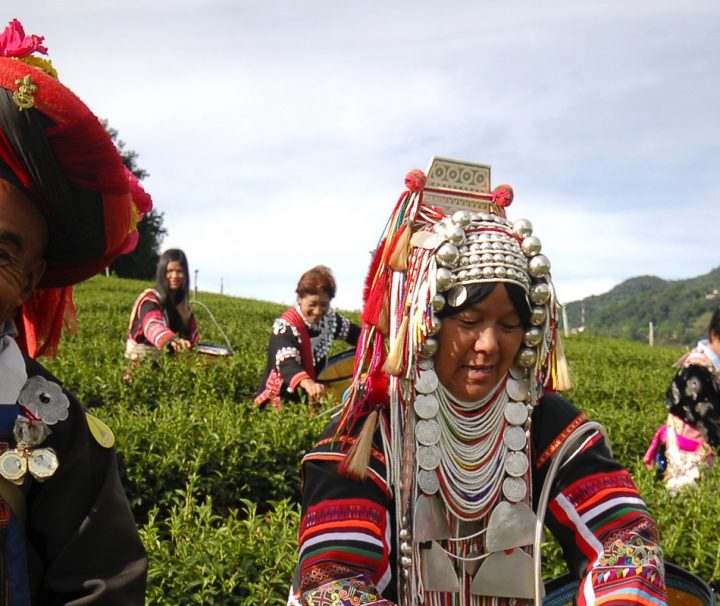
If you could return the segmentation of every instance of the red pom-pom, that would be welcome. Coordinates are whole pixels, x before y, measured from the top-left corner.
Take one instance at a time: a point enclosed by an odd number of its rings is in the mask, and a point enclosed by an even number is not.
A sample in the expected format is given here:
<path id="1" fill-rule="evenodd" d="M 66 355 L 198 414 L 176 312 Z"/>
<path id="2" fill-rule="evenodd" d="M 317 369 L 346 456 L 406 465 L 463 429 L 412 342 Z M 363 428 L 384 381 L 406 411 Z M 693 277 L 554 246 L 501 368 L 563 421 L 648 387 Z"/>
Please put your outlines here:
<path id="1" fill-rule="evenodd" d="M 496 187 L 492 193 L 492 202 L 498 206 L 503 208 L 508 207 L 512 203 L 514 196 L 512 186 L 505 184 Z"/>
<path id="2" fill-rule="evenodd" d="M 412 192 L 417 192 L 422 190 L 425 186 L 427 178 L 423 171 L 419 169 L 414 169 L 407 173 L 405 180 L 405 185 L 408 190 Z"/>
<path id="3" fill-rule="evenodd" d="M 388 404 L 389 400 L 388 390 L 389 390 L 390 379 L 389 375 L 381 371 L 377 371 L 369 376 L 367 381 L 368 391 L 367 399 L 368 403 L 374 406 L 384 406 Z"/>

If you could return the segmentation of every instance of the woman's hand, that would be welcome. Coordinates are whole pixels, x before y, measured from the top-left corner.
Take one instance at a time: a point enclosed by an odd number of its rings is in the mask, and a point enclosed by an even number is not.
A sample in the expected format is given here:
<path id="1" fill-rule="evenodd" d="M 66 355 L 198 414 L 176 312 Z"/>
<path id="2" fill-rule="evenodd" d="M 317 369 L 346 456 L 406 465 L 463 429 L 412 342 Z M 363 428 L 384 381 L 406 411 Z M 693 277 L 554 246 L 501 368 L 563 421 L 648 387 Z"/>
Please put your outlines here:
<path id="1" fill-rule="evenodd" d="M 318 402 L 325 398 L 325 385 L 316 382 L 308 378 L 304 379 L 300 382 L 300 386 L 304 389 L 308 395 L 310 402 Z"/>
<path id="2" fill-rule="evenodd" d="M 175 337 L 170 341 L 169 345 L 170 349 L 174 352 L 186 351 L 192 348 L 192 344 L 189 340 L 177 337 Z"/>

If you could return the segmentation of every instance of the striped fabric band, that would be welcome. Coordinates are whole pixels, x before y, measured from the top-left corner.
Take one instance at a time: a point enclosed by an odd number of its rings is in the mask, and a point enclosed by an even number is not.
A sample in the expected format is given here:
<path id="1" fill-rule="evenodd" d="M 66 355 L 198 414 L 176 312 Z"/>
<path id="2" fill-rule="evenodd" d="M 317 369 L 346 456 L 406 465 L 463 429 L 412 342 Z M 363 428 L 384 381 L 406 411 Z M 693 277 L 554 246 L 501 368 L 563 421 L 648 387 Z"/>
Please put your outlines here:
<path id="1" fill-rule="evenodd" d="M 657 541 L 655 526 L 642 499 L 639 495 L 630 474 L 624 469 L 611 473 L 596 474 L 580 480 L 566 488 L 550 505 L 550 509 L 560 523 L 573 530 L 577 544 L 590 562 L 589 573 L 582 582 L 578 605 L 648 604 L 648 606 L 665 604 L 665 588 L 663 576 L 662 553 Z"/>
<path id="2" fill-rule="evenodd" d="M 312 589 L 317 580 L 325 577 L 324 569 L 340 565 L 356 573 L 365 574 L 382 592 L 383 582 L 387 583 L 389 564 L 389 544 L 388 540 L 389 524 L 388 513 L 384 508 L 367 499 L 337 499 L 325 501 L 318 505 L 309 508 L 302 520 L 299 535 L 299 562 L 300 586 L 302 591 Z"/>

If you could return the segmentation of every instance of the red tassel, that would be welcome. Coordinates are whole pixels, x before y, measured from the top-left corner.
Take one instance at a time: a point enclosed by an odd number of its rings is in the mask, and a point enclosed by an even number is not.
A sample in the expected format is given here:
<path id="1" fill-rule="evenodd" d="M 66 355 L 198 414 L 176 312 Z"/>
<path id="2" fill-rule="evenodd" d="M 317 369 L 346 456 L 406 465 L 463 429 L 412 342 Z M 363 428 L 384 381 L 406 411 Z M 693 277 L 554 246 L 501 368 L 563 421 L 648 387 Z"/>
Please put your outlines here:
<path id="1" fill-rule="evenodd" d="M 368 294 L 362 316 L 362 321 L 370 325 L 378 327 L 386 294 L 388 278 L 388 270 L 383 270 L 375 281 L 373 288 Z"/>
<path id="2" fill-rule="evenodd" d="M 16 311 L 15 322 L 18 333 L 16 341 L 21 350 L 34 359 L 43 356 L 55 357 L 62 334 L 63 328 L 71 332 L 76 332 L 77 325 L 72 296 L 72 286 L 62 288 L 36 289 L 25 303 Z"/>

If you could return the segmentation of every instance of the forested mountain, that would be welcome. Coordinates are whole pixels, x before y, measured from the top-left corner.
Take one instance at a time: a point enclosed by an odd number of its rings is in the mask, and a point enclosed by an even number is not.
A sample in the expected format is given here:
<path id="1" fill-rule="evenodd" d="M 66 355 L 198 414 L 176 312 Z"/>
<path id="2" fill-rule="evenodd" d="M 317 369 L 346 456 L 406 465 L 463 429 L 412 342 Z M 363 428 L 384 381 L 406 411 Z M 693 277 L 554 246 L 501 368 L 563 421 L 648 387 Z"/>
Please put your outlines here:
<path id="1" fill-rule="evenodd" d="M 653 322 L 655 343 L 692 345 L 700 338 L 704 337 L 711 314 L 720 303 L 720 266 L 707 274 L 689 279 L 670 281 L 653 276 L 642 276 L 628 279 L 606 293 L 566 304 L 569 326 L 575 331 L 583 327 L 583 307 L 584 311 L 584 331 L 590 334 L 648 341 L 649 322 Z"/>

